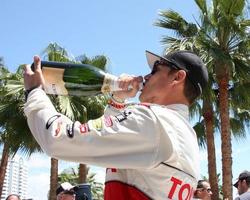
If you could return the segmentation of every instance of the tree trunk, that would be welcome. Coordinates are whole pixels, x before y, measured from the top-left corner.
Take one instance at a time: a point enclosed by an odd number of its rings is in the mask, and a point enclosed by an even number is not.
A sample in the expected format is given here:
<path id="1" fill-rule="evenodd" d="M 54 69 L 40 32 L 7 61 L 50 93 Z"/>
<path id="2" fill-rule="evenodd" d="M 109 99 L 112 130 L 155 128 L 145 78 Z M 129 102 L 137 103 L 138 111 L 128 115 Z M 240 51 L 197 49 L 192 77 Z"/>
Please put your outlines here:
<path id="1" fill-rule="evenodd" d="M 228 92 L 229 78 L 229 74 L 225 72 L 223 77 L 218 78 L 219 92 L 219 104 L 221 124 L 221 141 L 222 163 L 222 173 L 223 183 L 222 187 L 223 193 L 223 197 L 224 199 L 228 198 L 230 200 L 232 199 L 232 153 L 231 134 L 230 129 L 229 108 L 229 101 Z"/>
<path id="2" fill-rule="evenodd" d="M 54 158 L 51 158 L 51 166 L 50 183 L 50 187 L 49 200 L 56 200 L 56 190 L 58 186 L 58 160 Z"/>
<path id="3" fill-rule="evenodd" d="M 4 181 L 5 176 L 7 168 L 8 163 L 9 151 L 9 146 L 5 143 L 4 143 L 2 155 L 0 170 L 0 197 L 2 196 L 2 192 Z"/>
<path id="4" fill-rule="evenodd" d="M 80 163 L 79 166 L 79 184 L 84 183 L 88 182 L 87 181 L 87 177 L 88 171 L 87 165 L 83 164 Z"/>
<path id="5" fill-rule="evenodd" d="M 206 130 L 207 146 L 208 162 L 208 166 L 209 180 L 213 194 L 211 197 L 212 200 L 218 200 L 219 198 L 219 194 L 218 181 L 216 163 L 216 157 L 214 139 L 214 119 L 213 121 L 214 116 L 212 106 L 211 104 L 205 101 L 203 107 L 203 113 L 205 124 Z"/>

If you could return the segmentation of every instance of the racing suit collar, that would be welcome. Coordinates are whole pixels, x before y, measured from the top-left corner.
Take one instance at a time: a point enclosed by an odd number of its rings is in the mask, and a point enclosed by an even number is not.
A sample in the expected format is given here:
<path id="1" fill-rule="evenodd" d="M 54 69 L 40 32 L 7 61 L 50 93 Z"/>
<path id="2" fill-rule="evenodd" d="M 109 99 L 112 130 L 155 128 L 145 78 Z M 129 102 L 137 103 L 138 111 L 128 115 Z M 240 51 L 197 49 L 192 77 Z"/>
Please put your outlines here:
<path id="1" fill-rule="evenodd" d="M 183 104 L 172 104 L 165 106 L 169 109 L 174 110 L 177 112 L 183 117 L 187 120 L 189 120 L 189 110 L 187 105 Z"/>

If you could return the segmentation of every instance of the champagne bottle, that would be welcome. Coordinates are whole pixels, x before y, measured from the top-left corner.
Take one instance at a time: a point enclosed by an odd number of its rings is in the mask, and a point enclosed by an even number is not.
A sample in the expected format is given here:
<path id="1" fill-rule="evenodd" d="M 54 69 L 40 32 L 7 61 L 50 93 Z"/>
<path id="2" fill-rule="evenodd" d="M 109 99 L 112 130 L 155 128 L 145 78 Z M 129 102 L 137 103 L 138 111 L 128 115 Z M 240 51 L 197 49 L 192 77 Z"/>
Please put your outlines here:
<path id="1" fill-rule="evenodd" d="M 97 95 L 103 93 L 108 93 L 112 91 L 116 91 L 121 90 L 118 86 L 118 78 L 115 76 L 105 72 L 98 68 L 91 65 L 85 64 L 77 64 L 61 62 L 41 61 L 41 66 L 43 75 L 45 79 L 45 84 L 44 89 L 47 94 L 62 95 L 85 96 L 92 96 Z M 34 62 L 31 66 L 31 68 L 34 72 Z"/>

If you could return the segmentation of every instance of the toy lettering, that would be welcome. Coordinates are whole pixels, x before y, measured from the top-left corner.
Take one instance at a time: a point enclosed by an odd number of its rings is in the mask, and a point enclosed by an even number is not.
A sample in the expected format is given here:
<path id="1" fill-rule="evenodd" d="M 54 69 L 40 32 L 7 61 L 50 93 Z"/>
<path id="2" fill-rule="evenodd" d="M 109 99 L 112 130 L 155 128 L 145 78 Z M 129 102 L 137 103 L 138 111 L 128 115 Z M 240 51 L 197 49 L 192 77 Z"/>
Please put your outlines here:
<path id="1" fill-rule="evenodd" d="M 117 169 L 115 168 L 107 168 L 106 171 L 107 174 L 109 172 L 107 171 L 116 172 L 117 172 Z"/>
<path id="2" fill-rule="evenodd" d="M 194 189 L 192 188 L 190 184 L 185 183 L 184 185 L 182 180 L 181 182 L 181 180 L 174 177 L 171 177 L 171 180 L 173 183 L 169 193 L 168 196 L 169 199 L 173 199 L 173 195 L 174 196 L 178 194 L 178 199 L 181 200 L 188 200 L 192 199 Z M 180 186 L 180 189 L 177 190 L 177 186 Z M 185 198 L 184 196 L 183 198 L 183 194 L 186 194 Z"/>

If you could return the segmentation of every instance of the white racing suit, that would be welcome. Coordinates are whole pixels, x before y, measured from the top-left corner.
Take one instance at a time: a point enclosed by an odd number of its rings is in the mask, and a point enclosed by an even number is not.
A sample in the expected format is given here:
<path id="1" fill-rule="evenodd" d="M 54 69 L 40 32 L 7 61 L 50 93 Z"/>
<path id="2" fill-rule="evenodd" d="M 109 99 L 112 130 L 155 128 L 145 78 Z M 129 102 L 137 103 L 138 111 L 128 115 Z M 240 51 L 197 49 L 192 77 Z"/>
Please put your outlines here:
<path id="1" fill-rule="evenodd" d="M 113 101 L 107 107 L 103 116 L 95 120 L 91 120 L 86 123 L 77 122 L 72 122 L 69 118 L 57 112 L 49 99 L 43 90 L 39 89 L 34 89 L 29 95 L 24 110 L 28 120 L 28 124 L 33 135 L 44 151 L 53 158 L 106 167 L 105 200 L 164 200 L 168 199 L 185 200 L 192 199 L 199 175 L 199 157 L 197 140 L 195 132 L 188 123 L 188 107 L 180 104 L 165 106 L 150 104 L 140 104 L 120 105 Z"/>

